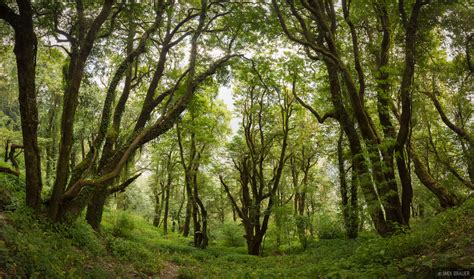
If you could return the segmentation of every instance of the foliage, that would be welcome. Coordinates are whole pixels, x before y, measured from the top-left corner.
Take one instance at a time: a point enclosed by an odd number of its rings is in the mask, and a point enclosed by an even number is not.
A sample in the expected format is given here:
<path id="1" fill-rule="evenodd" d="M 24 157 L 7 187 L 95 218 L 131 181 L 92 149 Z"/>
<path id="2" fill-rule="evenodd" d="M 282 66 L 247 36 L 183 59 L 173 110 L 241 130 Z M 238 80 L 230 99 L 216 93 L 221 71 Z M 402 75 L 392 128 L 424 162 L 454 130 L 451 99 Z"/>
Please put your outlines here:
<path id="1" fill-rule="evenodd" d="M 0 173 L 0 210 L 7 210 L 5 211 L 13 210 L 21 206 L 25 200 L 24 183 L 24 177 L 21 175 L 18 177 L 2 173 Z M 7 167 L 11 168 L 11 166 L 0 161 L 0 166 Z"/>
<path id="2" fill-rule="evenodd" d="M 18 5 L 11 0 L 0 3 L 0 154 L 7 161 L 8 143 L 15 144 L 15 159 L 0 163 L 0 216 L 0 277 L 85 277 L 100 278 L 159 277 L 202 278 L 399 277 L 412 274 L 431 278 L 434 268 L 473 268 L 473 222 L 474 158 L 472 91 L 474 64 L 472 25 L 474 14 L 465 1 L 357 1 L 323 1 L 325 5 L 310 5 L 303 1 L 158 1 L 152 6 L 136 1 L 25 1 Z M 210 240 L 208 249 L 194 249 L 200 236 Z M 12 166 L 20 171 L 19 177 L 7 174 Z M 18 36 L 21 28 L 36 36 Z M 24 38 L 30 46 L 21 47 Z M 36 212 L 25 207 L 25 200 Z"/>
<path id="3" fill-rule="evenodd" d="M 332 216 L 325 214 L 321 214 L 316 217 L 317 220 L 316 220 L 315 224 L 318 238 L 321 239 L 329 239 L 344 238 L 344 228 L 341 222 Z"/>
<path id="4" fill-rule="evenodd" d="M 244 240 L 243 236 L 244 232 L 242 226 L 238 224 L 228 222 L 230 223 L 227 223 L 221 224 L 220 228 L 218 232 L 217 231 L 218 235 L 217 239 L 222 241 L 224 245 L 224 246 L 231 247 L 240 247 L 244 245 Z"/>
<path id="5" fill-rule="evenodd" d="M 9 220 L 0 226 L 0 255 L 2 262 L 1 271 L 13 276 L 54 277 L 73 277 L 106 278 L 138 276 L 144 277 L 156 274 L 167 265 L 163 261 L 171 261 L 177 266 L 176 275 L 185 278 L 295 278 L 320 276 L 339 277 L 394 277 L 409 273 L 428 276 L 432 270 L 455 265 L 461 268 L 472 268 L 472 256 L 467 253 L 472 237 L 474 205 L 474 200 L 470 199 L 459 208 L 449 210 L 429 219 L 418 222 L 409 232 L 388 238 L 363 236 L 356 240 L 332 239 L 311 241 L 306 251 L 292 250 L 282 250 L 283 254 L 260 257 L 246 255 L 245 248 L 228 248 L 218 245 L 212 245 L 205 251 L 192 247 L 189 240 L 173 233 L 165 237 L 141 217 L 131 214 L 106 211 L 103 236 L 95 234 L 84 222 L 78 222 L 71 226 L 52 226 L 47 222 L 33 216 L 30 210 L 20 208 L 12 213 L 1 213 Z M 111 233 L 118 214 L 125 215 L 135 228 L 134 234 L 116 239 Z"/>
<path id="6" fill-rule="evenodd" d="M 36 219 L 30 210 L 23 208 L 19 208 L 15 212 L 2 215 L 9 221 L 1 225 L 0 238 L 6 249 L 3 256 L 5 260 L 2 265 L 3 271 L 11 276 L 30 277 L 78 277 L 87 276 L 91 270 L 98 272 L 102 270 L 103 275 L 107 273 L 102 267 L 102 263 L 99 259 L 105 254 L 105 249 L 88 225 L 82 222 L 76 223 L 71 226 L 52 225 L 48 221 Z"/>
<path id="7" fill-rule="evenodd" d="M 130 236 L 135 228 L 133 221 L 132 221 L 128 215 L 123 212 L 117 212 L 115 217 L 114 220 L 112 230 L 112 235 L 118 237 L 123 237 Z"/>

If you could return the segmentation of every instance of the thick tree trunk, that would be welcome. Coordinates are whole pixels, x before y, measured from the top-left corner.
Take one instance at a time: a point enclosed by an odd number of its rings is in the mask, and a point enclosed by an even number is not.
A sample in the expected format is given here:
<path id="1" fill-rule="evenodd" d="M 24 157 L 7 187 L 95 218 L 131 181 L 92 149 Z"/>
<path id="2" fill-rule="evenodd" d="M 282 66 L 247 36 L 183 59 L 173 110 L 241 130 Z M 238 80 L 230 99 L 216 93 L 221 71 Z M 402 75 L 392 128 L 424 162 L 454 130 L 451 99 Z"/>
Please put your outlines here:
<path id="1" fill-rule="evenodd" d="M 75 114 L 77 109 L 79 92 L 86 64 L 86 61 L 90 54 L 99 31 L 102 25 L 106 20 L 111 12 L 114 0 L 105 0 L 100 12 L 92 23 L 86 34 L 79 34 L 82 35 L 76 42 L 72 43 L 71 57 L 68 70 L 65 76 L 66 84 L 64 93 L 63 108 L 61 118 L 61 134 L 59 152 L 56 169 L 56 177 L 49 206 L 49 215 L 52 220 L 59 220 L 58 215 L 64 192 L 68 182 L 70 171 L 70 163 L 71 153 L 73 146 L 73 141 Z M 84 28 L 86 23 L 78 19 L 77 24 Z"/>
<path id="2" fill-rule="evenodd" d="M 344 164 L 343 147 L 343 132 L 341 131 L 337 144 L 338 169 L 339 171 L 339 182 L 340 186 L 341 202 L 343 217 L 347 237 L 350 238 L 351 218 L 349 200 L 348 193 L 348 189 Z"/>
<path id="3" fill-rule="evenodd" d="M 385 212 L 385 218 L 391 234 L 400 227 L 399 226 L 404 224 L 401 207 L 401 203 L 399 198 L 398 189 L 393 171 L 394 166 L 393 155 L 385 151 L 381 151 L 376 145 L 366 143 L 373 174 L 377 191 Z M 381 159 L 379 153 L 383 154 Z"/>
<path id="4" fill-rule="evenodd" d="M 474 148 L 468 144 L 466 145 L 460 138 L 461 145 L 466 163 L 467 167 L 467 171 L 469 176 L 470 182 L 474 184 Z"/>
<path id="5" fill-rule="evenodd" d="M 100 226 L 102 219 L 103 212 L 106 200 L 109 194 L 107 187 L 101 187 L 101 189 L 94 192 L 94 194 L 88 204 L 86 214 L 86 219 L 88 223 L 94 230 L 98 231 L 100 230 Z"/>
<path id="6" fill-rule="evenodd" d="M 200 218 L 202 225 L 200 228 L 200 235 L 196 241 L 197 247 L 204 249 L 208 246 L 209 240 L 207 233 L 207 223 L 208 213 L 199 197 L 196 200 L 200 210 Z M 196 238 L 196 233 L 195 236 Z"/>
<path id="7" fill-rule="evenodd" d="M 402 187 L 402 211 L 404 220 L 406 225 L 409 225 L 410 216 L 410 211 L 412 203 L 413 197 L 413 192 L 410 173 L 409 169 L 409 165 L 407 165 L 405 158 L 404 149 L 397 151 L 396 156 L 396 160 L 400 179 Z"/>
<path id="8" fill-rule="evenodd" d="M 207 225 L 207 221 L 208 215 L 204 205 L 201 200 L 198 193 L 197 178 L 197 169 L 194 174 L 193 181 L 193 190 L 194 210 L 193 215 L 196 215 L 194 231 L 195 231 L 194 238 L 195 247 L 198 247 L 202 249 L 206 248 L 208 246 Z"/>
<path id="9" fill-rule="evenodd" d="M 380 46 L 380 52 L 376 55 L 377 67 L 376 73 L 377 91 L 377 110 L 384 137 L 381 141 L 377 148 L 376 153 L 381 153 L 382 157 L 374 156 L 371 160 L 375 170 L 380 173 L 379 176 L 377 188 L 381 196 L 386 214 L 386 218 L 388 222 L 398 224 L 407 224 L 403 217 L 403 211 L 398 194 L 398 188 L 395 176 L 395 170 L 394 157 L 396 133 L 390 115 L 390 93 L 391 89 L 389 72 L 387 70 L 389 63 L 389 54 L 391 46 L 391 27 L 389 14 L 386 5 L 382 4 L 375 8 L 382 30 L 382 38 Z M 368 142 L 373 144 L 376 142 L 372 141 L 367 138 Z M 377 169 L 380 161 L 381 170 Z M 401 180 L 405 179 L 401 177 Z"/>
<path id="10" fill-rule="evenodd" d="M 381 235 L 386 235 L 390 233 L 390 228 L 387 226 L 382 209 L 381 209 L 377 194 L 372 183 L 371 175 L 367 163 L 358 134 L 354 127 L 354 125 L 344 106 L 342 98 L 337 69 L 331 63 L 326 61 L 326 66 L 328 69 L 328 73 L 330 84 L 331 99 L 339 122 L 345 133 L 348 138 L 353 164 L 353 170 L 357 176 L 368 207 L 368 210 L 376 230 Z"/>
<path id="11" fill-rule="evenodd" d="M 95 191 L 95 187 L 84 187 L 76 197 L 72 199 L 62 199 L 59 204 L 59 208 L 56 219 L 57 221 L 67 223 L 71 223 L 78 219 L 80 215 L 89 203 L 91 197 Z"/>
<path id="12" fill-rule="evenodd" d="M 41 202 L 42 179 L 41 176 L 41 162 L 40 153 L 37 140 L 38 114 L 35 85 L 37 43 L 37 39 L 33 27 L 33 12 L 30 1 L 23 0 L 17 1 L 20 14 L 17 19 L 18 21 L 12 25 L 15 31 L 15 40 L 14 51 L 16 58 L 18 76 L 19 98 L 21 121 L 24 151 L 26 177 L 26 204 L 32 208 L 38 209 Z"/>
<path id="13" fill-rule="evenodd" d="M 340 189 L 341 195 L 344 224 L 346 229 L 346 234 L 347 238 L 352 239 L 357 238 L 358 234 L 358 212 L 357 189 L 357 177 L 356 173 L 352 170 L 352 179 L 350 192 L 348 187 L 347 182 L 344 164 L 343 149 L 342 142 L 343 144 L 343 131 L 341 130 L 340 138 L 339 138 L 337 147 L 338 161 L 339 174 L 340 182 Z M 350 200 L 349 197 L 349 191 L 350 193 Z"/>
<path id="14" fill-rule="evenodd" d="M 251 255 L 260 256 L 262 251 L 261 250 L 262 242 L 264 233 L 259 233 L 253 236 L 251 232 L 250 235 L 247 228 L 247 235 L 245 236 L 247 241 L 247 246 L 248 254 Z M 249 229 L 252 230 L 252 228 Z"/>

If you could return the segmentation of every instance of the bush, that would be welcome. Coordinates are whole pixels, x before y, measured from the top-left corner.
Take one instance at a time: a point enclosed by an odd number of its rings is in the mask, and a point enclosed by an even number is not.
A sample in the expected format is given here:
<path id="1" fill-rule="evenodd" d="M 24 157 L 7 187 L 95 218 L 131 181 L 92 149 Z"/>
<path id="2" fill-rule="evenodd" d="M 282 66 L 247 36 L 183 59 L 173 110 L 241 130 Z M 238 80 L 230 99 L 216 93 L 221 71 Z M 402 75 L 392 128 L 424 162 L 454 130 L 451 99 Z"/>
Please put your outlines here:
<path id="1" fill-rule="evenodd" d="M 178 270 L 178 278 L 181 279 L 191 279 L 196 278 L 192 269 L 184 267 Z"/>
<path id="2" fill-rule="evenodd" d="M 219 233 L 219 237 L 223 242 L 224 245 L 230 247 L 239 247 L 244 245 L 245 243 L 243 235 L 242 227 L 238 224 L 234 223 L 226 223 L 222 225 L 222 226 Z"/>
<path id="3" fill-rule="evenodd" d="M 17 208 L 22 204 L 25 199 L 25 188 L 24 179 L 22 175 L 18 178 L 8 174 L 0 173 L 0 211 L 6 210 L 11 211 L 15 210 Z M 0 162 L 0 166 L 11 167 L 6 164 Z"/>
<path id="4" fill-rule="evenodd" d="M 119 212 L 115 218 L 112 229 L 112 235 L 116 236 L 117 237 L 127 237 L 131 236 L 132 233 L 135 228 L 135 225 L 132 219 L 127 214 L 123 212 Z"/>
<path id="5" fill-rule="evenodd" d="M 344 229 L 340 221 L 336 221 L 333 217 L 326 215 L 322 215 L 318 217 L 316 228 L 319 239 L 331 239 L 344 238 Z"/>
<path id="6" fill-rule="evenodd" d="M 56 230 L 60 233 L 62 237 L 72 240 L 72 244 L 78 248 L 83 248 L 90 252 L 95 256 L 100 256 L 104 255 L 106 251 L 104 247 L 97 237 L 95 231 L 91 227 L 91 226 L 82 221 L 78 221 L 71 225 L 55 224 L 54 226 Z"/>
<path id="7" fill-rule="evenodd" d="M 49 221 L 38 218 L 28 208 L 20 207 L 14 212 L 7 214 L 7 222 L 0 227 L 0 252 L 1 262 L 0 267 L 8 276 L 17 277 L 47 278 L 82 277 L 89 273 L 90 268 L 100 269 L 100 264 L 93 260 L 94 255 L 103 255 L 105 250 L 98 239 L 85 223 L 79 224 L 73 224 L 70 228 L 63 225 L 53 225 Z"/>

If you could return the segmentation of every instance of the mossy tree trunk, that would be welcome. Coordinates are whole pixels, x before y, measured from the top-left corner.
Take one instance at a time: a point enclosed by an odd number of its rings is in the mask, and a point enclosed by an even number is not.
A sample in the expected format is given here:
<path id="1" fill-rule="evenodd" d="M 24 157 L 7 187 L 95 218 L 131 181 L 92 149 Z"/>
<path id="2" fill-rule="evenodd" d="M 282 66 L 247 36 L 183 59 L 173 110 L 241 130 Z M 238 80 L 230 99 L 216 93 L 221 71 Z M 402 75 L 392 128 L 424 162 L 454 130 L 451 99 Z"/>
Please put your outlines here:
<path id="1" fill-rule="evenodd" d="M 26 179 L 26 204 L 33 209 L 39 209 L 41 202 L 42 179 L 41 174 L 41 164 L 40 151 L 38 145 L 38 114 L 35 79 L 36 73 L 37 39 L 33 25 L 33 16 L 34 12 L 30 0 L 17 0 L 19 14 L 17 14 L 3 2 L 0 5 L 0 19 L 5 20 L 14 30 L 15 36 L 14 51 L 16 59 L 18 80 L 21 123 L 25 163 Z"/>

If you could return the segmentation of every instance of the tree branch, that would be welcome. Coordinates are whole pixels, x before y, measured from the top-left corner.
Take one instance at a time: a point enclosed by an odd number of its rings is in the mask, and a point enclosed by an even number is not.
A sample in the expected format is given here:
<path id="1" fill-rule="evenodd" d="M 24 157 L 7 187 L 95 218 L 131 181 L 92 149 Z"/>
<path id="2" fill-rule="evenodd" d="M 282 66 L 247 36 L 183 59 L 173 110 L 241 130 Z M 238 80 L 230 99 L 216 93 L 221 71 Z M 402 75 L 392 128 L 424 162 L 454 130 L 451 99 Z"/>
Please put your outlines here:
<path id="1" fill-rule="evenodd" d="M 0 19 L 2 19 L 4 20 L 15 29 L 16 29 L 19 19 L 19 15 L 17 14 L 10 8 L 4 3 L 0 3 Z"/>
<path id="2" fill-rule="evenodd" d="M 124 192 L 127 187 L 131 184 L 139 177 L 143 174 L 141 173 L 139 173 L 135 175 L 127 179 L 127 180 L 120 184 L 112 187 L 109 190 L 109 195 L 118 192 Z"/>
<path id="3" fill-rule="evenodd" d="M 7 167 L 0 166 L 0 173 L 4 173 L 11 174 L 17 177 L 19 177 L 19 171 L 11 169 Z"/>
<path id="4" fill-rule="evenodd" d="M 434 104 L 442 120 L 448 127 L 462 138 L 466 140 L 472 146 L 474 146 L 474 141 L 473 139 L 463 128 L 459 127 L 449 120 L 444 111 L 441 105 L 436 97 L 433 93 L 427 92 L 421 92 L 430 98 Z"/>
<path id="5" fill-rule="evenodd" d="M 221 174 L 219 177 L 220 181 L 224 188 L 234 208 L 237 212 L 240 218 L 245 221 L 247 218 L 243 213 L 241 209 L 238 205 L 236 201 L 232 195 L 229 188 L 225 182 Z"/>

